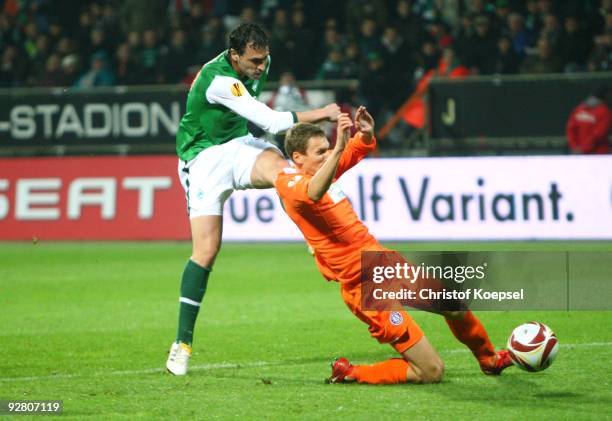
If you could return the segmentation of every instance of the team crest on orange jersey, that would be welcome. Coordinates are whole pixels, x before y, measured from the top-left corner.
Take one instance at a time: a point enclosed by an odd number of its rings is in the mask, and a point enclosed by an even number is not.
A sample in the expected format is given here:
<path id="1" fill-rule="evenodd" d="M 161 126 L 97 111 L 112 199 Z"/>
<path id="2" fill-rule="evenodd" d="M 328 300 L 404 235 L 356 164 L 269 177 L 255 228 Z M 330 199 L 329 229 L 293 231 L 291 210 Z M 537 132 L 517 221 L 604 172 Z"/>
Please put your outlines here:
<path id="1" fill-rule="evenodd" d="M 401 313 L 399 312 L 392 312 L 390 315 L 389 319 L 391 323 L 392 324 L 396 326 L 400 325 L 403 323 L 404 319 Z"/>
<path id="2" fill-rule="evenodd" d="M 231 91 L 232 95 L 238 97 L 242 96 L 244 92 L 244 88 L 242 84 L 240 83 L 234 83 L 233 85 L 232 83 Z"/>

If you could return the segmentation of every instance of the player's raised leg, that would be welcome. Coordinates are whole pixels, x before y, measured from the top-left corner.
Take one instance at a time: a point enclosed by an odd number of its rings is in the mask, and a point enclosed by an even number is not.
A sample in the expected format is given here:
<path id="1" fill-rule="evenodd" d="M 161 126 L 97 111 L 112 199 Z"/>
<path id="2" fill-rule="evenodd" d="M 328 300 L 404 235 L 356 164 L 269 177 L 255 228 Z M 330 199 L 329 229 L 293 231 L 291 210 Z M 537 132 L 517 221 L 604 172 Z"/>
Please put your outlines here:
<path id="1" fill-rule="evenodd" d="M 284 168 L 289 167 L 289 163 L 282 155 L 278 149 L 274 148 L 268 148 L 258 155 L 251 173 L 251 183 L 254 188 L 269 188 L 273 186 L 273 181 L 277 174 Z"/>

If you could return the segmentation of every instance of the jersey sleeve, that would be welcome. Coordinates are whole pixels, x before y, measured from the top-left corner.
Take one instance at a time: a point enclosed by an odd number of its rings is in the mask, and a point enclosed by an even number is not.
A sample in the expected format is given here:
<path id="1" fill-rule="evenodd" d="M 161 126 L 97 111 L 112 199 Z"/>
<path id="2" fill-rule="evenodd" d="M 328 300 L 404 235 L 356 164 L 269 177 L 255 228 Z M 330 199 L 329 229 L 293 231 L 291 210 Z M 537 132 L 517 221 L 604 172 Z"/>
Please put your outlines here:
<path id="1" fill-rule="evenodd" d="M 361 161 L 367 155 L 376 148 L 376 140 L 373 136 L 371 144 L 366 144 L 363 142 L 361 133 L 357 133 L 354 137 L 350 139 L 340 159 L 336 173 L 336 178 L 340 177 L 344 173 Z"/>
<path id="2" fill-rule="evenodd" d="M 306 177 L 302 174 L 298 173 L 292 168 L 287 168 L 277 175 L 274 185 L 280 197 L 285 205 L 297 208 L 305 204 L 311 204 L 315 203 L 308 197 L 308 188 L 310 177 Z"/>
<path id="3" fill-rule="evenodd" d="M 206 98 L 210 103 L 223 105 L 243 117 L 252 122 L 266 131 L 275 134 L 289 129 L 295 122 L 295 114 L 291 112 L 280 112 L 273 110 L 250 95 L 243 83 L 235 78 L 224 76 L 216 76 L 211 83 L 206 91 Z"/>

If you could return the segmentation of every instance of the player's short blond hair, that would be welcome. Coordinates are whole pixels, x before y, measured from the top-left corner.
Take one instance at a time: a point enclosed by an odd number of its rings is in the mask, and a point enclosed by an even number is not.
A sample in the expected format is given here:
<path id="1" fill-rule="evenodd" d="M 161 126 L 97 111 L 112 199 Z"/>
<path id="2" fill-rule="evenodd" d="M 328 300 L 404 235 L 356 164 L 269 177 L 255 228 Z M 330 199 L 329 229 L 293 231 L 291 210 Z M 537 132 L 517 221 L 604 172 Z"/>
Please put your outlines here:
<path id="1" fill-rule="evenodd" d="M 314 137 L 321 137 L 325 138 L 325 132 L 317 125 L 309 123 L 298 123 L 288 130 L 285 136 L 284 147 L 288 157 L 292 160 L 293 152 L 298 152 L 305 155 L 309 140 Z"/>

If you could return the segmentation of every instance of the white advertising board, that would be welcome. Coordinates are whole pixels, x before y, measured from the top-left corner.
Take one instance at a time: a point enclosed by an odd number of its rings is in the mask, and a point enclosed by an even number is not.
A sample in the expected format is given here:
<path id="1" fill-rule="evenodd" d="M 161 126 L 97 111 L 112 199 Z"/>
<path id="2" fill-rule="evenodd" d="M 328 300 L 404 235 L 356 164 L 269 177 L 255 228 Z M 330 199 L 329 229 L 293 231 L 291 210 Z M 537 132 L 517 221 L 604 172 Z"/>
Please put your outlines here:
<path id="1" fill-rule="evenodd" d="M 357 214 L 380 241 L 441 240 L 481 240 L 612 239 L 612 155 L 602 156 L 477 157 L 463 158 L 412 158 L 366 159 L 340 178 L 339 184 L 351 201 Z M 224 238 L 228 240 L 266 241 L 297 240 L 302 238 L 298 230 L 284 213 L 274 190 L 236 192 L 225 205 Z"/>

